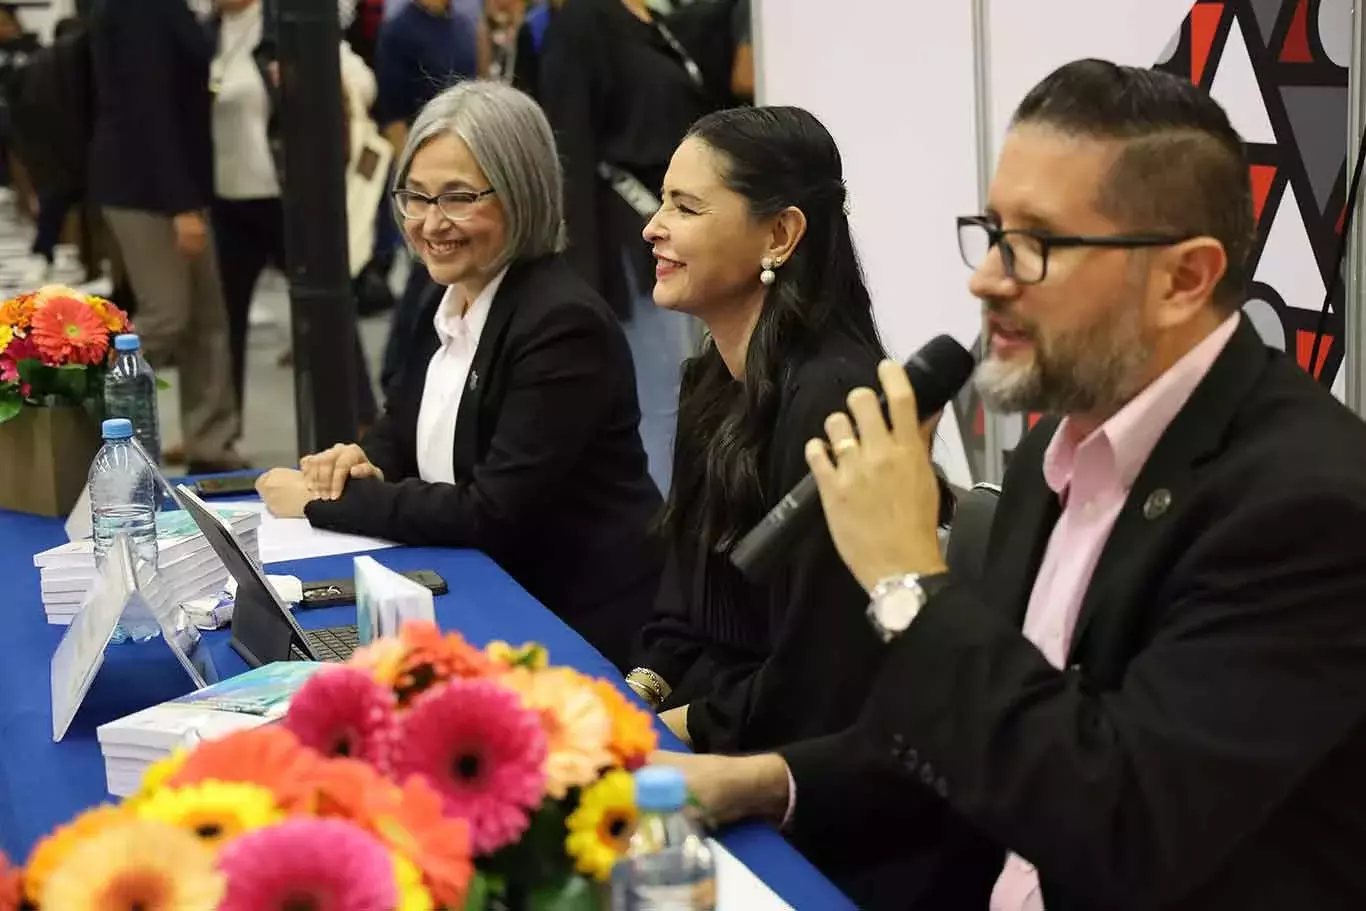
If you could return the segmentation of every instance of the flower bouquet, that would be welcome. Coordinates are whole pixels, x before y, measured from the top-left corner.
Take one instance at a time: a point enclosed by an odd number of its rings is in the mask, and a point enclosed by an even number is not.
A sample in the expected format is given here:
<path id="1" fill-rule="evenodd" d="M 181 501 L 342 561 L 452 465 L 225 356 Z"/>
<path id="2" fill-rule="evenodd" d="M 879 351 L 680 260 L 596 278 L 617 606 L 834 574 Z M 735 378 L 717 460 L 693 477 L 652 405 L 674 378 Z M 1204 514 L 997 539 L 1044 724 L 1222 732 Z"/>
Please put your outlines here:
<path id="1" fill-rule="evenodd" d="M 101 397 L 104 374 L 113 337 L 133 329 L 126 313 L 112 303 L 100 297 L 85 295 L 64 286 L 50 286 L 0 302 L 0 425 L 18 416 L 24 405 L 45 406 L 60 404 L 80 406 Z"/>
<path id="2" fill-rule="evenodd" d="M 49 515 L 64 515 L 78 496 L 94 453 L 98 449 L 104 377 L 113 336 L 133 330 L 126 314 L 109 301 L 60 286 L 50 286 L 0 302 L 0 464 L 25 466 L 26 472 L 8 472 L 0 482 L 0 506 Z M 34 460 L 34 452 L 47 457 Z"/>
<path id="3" fill-rule="evenodd" d="M 39 842 L 22 871 L 0 863 L 0 911 L 26 906 L 48 911 L 170 911 L 421 911 L 501 908 L 599 911 L 613 864 L 624 855 L 637 818 L 631 770 L 643 764 L 656 745 L 651 719 L 609 684 L 547 663 L 543 648 L 496 643 L 481 651 L 428 623 L 409 623 L 399 635 L 362 648 L 349 663 L 321 670 L 300 687 L 281 723 L 238 733 L 171 756 L 148 769 L 140 792 L 121 804 L 92 809 Z"/>

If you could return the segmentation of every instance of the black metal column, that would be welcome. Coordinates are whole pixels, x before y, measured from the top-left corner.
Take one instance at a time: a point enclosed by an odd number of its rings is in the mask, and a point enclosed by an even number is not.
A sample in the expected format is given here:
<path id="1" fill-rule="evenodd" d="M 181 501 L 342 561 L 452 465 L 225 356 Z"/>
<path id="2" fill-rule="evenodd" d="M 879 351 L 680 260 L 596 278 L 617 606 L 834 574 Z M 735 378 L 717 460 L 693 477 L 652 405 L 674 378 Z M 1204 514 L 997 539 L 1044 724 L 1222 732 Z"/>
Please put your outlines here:
<path id="1" fill-rule="evenodd" d="M 339 49 L 341 34 L 336 0 L 274 0 L 265 8 L 272 17 L 280 79 L 279 122 L 284 141 L 283 194 L 287 264 L 290 290 L 298 445 L 301 456 L 357 437 L 357 325 L 348 264 L 344 134 Z"/>

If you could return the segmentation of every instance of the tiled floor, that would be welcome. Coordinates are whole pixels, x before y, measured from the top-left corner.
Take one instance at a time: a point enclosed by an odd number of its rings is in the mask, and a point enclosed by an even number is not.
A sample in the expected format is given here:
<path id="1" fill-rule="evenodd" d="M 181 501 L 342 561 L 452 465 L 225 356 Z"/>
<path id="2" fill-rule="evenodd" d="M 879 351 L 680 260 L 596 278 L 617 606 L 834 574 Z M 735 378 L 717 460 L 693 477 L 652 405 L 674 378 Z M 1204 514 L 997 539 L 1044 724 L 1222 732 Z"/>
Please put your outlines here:
<path id="1" fill-rule="evenodd" d="M 240 453 L 258 467 L 296 464 L 299 454 L 294 450 L 296 436 L 292 369 L 278 362 L 289 343 L 289 301 L 284 277 L 272 272 L 263 277 L 254 302 L 248 353 L 246 403 L 244 435 L 239 445 Z M 0 300 L 24 290 L 23 280 L 33 228 L 20 218 L 9 194 L 0 190 Z M 389 313 L 361 320 L 360 331 L 373 376 L 378 376 L 378 363 L 387 334 Z M 170 445 L 181 439 L 174 370 L 164 376 L 171 388 L 162 392 L 159 403 L 164 445 Z M 78 283 L 83 277 L 73 249 L 59 247 L 51 283 Z M 395 293 L 401 292 L 403 275 L 395 275 Z"/>

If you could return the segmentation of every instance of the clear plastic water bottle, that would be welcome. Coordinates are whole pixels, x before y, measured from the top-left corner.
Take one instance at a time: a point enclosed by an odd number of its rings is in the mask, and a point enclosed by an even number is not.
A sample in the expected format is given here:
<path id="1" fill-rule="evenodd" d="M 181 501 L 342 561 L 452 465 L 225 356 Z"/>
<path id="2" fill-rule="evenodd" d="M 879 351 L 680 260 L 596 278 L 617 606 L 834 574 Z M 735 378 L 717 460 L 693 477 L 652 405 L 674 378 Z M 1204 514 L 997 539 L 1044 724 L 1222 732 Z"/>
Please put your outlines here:
<path id="1" fill-rule="evenodd" d="M 156 512 L 158 489 L 156 477 L 145 457 L 133 444 L 133 424 L 125 417 L 104 420 L 102 427 L 104 442 L 91 465 L 89 480 L 95 562 L 99 572 L 117 536 L 126 534 L 138 574 L 155 570 L 157 565 Z M 128 636 L 141 641 L 154 637 L 160 631 L 153 618 L 126 618 L 114 635 L 117 641 Z"/>
<path id="2" fill-rule="evenodd" d="M 161 455 L 155 374 L 141 352 L 140 339 L 136 334 L 122 334 L 115 337 L 116 356 L 105 377 L 104 390 L 106 418 L 125 418 L 131 421 L 137 438 L 148 454 L 159 463 Z"/>
<path id="3" fill-rule="evenodd" d="M 681 771 L 672 767 L 652 766 L 635 772 L 636 798 L 640 819 L 626 856 L 614 869 L 612 879 L 612 911 L 714 911 L 718 902 L 714 859 L 702 831 L 687 812 L 687 787 Z"/>

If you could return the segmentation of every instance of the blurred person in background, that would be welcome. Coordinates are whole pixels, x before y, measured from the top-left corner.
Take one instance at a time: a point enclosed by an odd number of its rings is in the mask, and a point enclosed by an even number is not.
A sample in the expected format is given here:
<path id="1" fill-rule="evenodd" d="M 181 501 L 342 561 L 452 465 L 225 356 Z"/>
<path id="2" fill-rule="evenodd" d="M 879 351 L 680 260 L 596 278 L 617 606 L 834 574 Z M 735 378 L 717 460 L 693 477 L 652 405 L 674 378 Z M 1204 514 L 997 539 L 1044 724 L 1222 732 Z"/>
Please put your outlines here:
<path id="1" fill-rule="evenodd" d="M 226 310 L 208 211 L 214 191 L 210 64 L 213 48 L 184 0 L 94 0 L 90 23 L 92 62 L 97 94 L 90 166 L 90 190 L 118 244 L 138 301 L 138 326 L 147 358 L 155 368 L 176 367 L 185 457 L 191 472 L 206 473 L 247 467 L 233 447 L 241 426 L 233 385 Z"/>
<path id="2" fill-rule="evenodd" d="M 37 287 L 49 281 L 58 244 L 70 213 L 79 207 L 85 197 L 89 148 L 92 133 L 94 85 L 91 81 L 89 43 L 84 24 L 74 16 L 57 22 L 52 45 L 38 49 L 12 79 L 9 103 L 15 148 L 37 196 L 36 230 L 29 263 L 21 279 L 25 287 Z M 89 218 L 81 217 L 82 252 L 88 256 L 92 232 Z"/>
<path id="3" fill-rule="evenodd" d="M 257 483 L 265 504 L 276 516 L 305 516 L 315 527 L 383 537 L 412 545 L 479 548 L 622 669 L 657 592 L 662 555 L 649 526 L 662 501 L 646 473 L 630 354 L 620 326 L 601 298 L 581 281 L 563 258 L 562 190 L 553 137 L 540 109 L 525 95 L 495 81 L 463 82 L 434 99 L 418 118 L 398 166 L 393 199 L 408 243 L 426 262 L 435 284 L 424 297 L 420 337 L 386 403 L 385 414 L 359 444 L 344 444 L 302 459 L 302 471 L 274 469 Z"/>
<path id="4" fill-rule="evenodd" d="M 9 110 L 15 76 L 39 46 L 36 36 L 24 30 L 19 20 L 18 7 L 12 3 L 0 3 L 0 186 L 15 183 L 25 209 L 31 211 L 34 203 L 30 188 L 20 175 L 12 173 L 16 162 L 11 158 L 12 150 L 13 127 Z"/>
<path id="5" fill-rule="evenodd" d="M 211 67 L 215 191 L 213 223 L 229 323 L 234 389 L 244 408 L 249 313 L 259 279 L 268 265 L 285 272 L 286 264 L 277 107 L 278 97 L 276 51 L 265 5 L 259 0 L 215 0 L 216 9 L 208 27 L 215 52 Z M 340 47 L 343 105 L 347 134 L 337 139 L 351 151 L 365 152 L 366 110 L 375 93 L 373 75 L 344 41 Z M 357 356 L 359 419 L 364 426 L 374 422 L 377 407 L 363 354 Z M 353 264 L 357 246 L 364 258 L 372 244 L 371 219 L 363 218 L 358 225 L 348 227 Z M 355 156 L 348 154 L 348 207 L 357 193 L 373 210 L 378 193 L 365 193 L 365 183 L 352 180 Z M 387 166 L 387 159 L 379 158 L 371 170 Z M 387 147 L 376 141 L 369 145 L 387 154 Z M 384 176 L 371 173 L 371 182 L 382 182 Z"/>
<path id="6" fill-rule="evenodd" d="M 710 107 L 702 70 L 667 27 L 641 0 L 565 0 L 552 18 L 539 63 L 540 99 L 560 143 L 565 176 L 565 211 L 569 237 L 569 257 L 582 276 L 603 295 L 624 324 L 634 357 L 642 412 L 641 430 L 650 463 L 650 473 L 662 491 L 668 492 L 682 361 L 696 351 L 700 331 L 690 316 L 656 308 L 650 295 L 655 262 L 640 242 L 641 228 L 659 207 L 658 194 L 672 154 L 692 123 Z"/>

